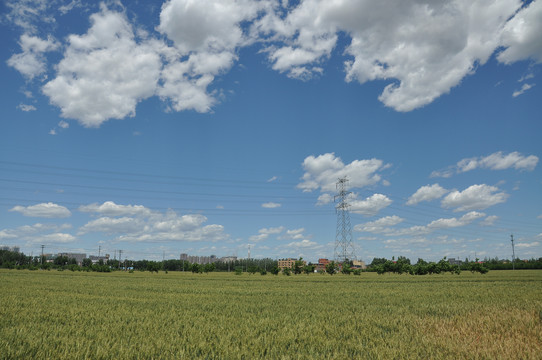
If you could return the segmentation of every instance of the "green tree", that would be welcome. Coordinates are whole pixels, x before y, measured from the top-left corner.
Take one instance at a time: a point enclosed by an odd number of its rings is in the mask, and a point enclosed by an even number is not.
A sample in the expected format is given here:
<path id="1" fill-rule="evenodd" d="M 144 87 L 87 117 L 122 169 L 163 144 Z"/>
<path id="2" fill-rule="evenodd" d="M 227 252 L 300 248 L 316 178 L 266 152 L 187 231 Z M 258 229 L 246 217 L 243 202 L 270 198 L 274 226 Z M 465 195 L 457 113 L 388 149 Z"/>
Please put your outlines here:
<path id="1" fill-rule="evenodd" d="M 327 273 L 331 275 L 335 274 L 337 270 L 337 266 L 335 262 L 333 261 L 332 261 L 327 264 L 326 264 L 325 268 L 326 272 Z"/>
<path id="2" fill-rule="evenodd" d="M 292 270 L 296 275 L 302 273 L 304 265 L 303 259 L 301 256 L 298 261 L 297 259 L 292 266 Z"/>
<path id="3" fill-rule="evenodd" d="M 250 265 L 249 267 L 248 265 L 247 272 L 249 272 L 251 274 L 256 274 L 254 273 L 259 272 L 260 268 L 259 270 L 258 266 L 254 265 Z"/>
<path id="4" fill-rule="evenodd" d="M 215 269 L 215 264 L 213 263 L 207 263 L 209 264 L 205 264 L 203 270 L 206 273 L 213 272 Z"/>
<path id="5" fill-rule="evenodd" d="M 315 266 L 314 264 L 309 264 L 303 267 L 303 271 L 305 274 L 309 274 L 314 272 Z"/>
<path id="6" fill-rule="evenodd" d="M 147 270 L 151 272 L 151 273 L 154 272 L 158 273 L 162 268 L 162 264 L 160 262 L 150 261 L 147 264 Z"/>
<path id="7" fill-rule="evenodd" d="M 200 271 L 200 265 L 196 263 L 194 263 L 191 265 L 191 269 L 192 273 L 199 273 Z"/>
<path id="8" fill-rule="evenodd" d="M 92 260 L 89 258 L 85 258 L 84 260 L 83 258 L 82 265 L 83 267 L 87 267 L 87 268 L 92 266 Z"/>
<path id="9" fill-rule="evenodd" d="M 341 273 L 346 275 L 350 275 L 352 271 L 350 263 L 347 261 L 343 262 L 341 272 Z"/>

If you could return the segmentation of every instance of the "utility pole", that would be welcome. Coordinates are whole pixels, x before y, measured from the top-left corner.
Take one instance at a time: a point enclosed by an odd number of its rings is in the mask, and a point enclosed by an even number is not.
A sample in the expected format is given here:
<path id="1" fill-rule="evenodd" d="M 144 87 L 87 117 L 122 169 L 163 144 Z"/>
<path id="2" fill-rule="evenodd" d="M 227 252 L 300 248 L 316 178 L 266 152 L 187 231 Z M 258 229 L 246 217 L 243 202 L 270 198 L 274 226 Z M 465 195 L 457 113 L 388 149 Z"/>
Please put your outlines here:
<path id="1" fill-rule="evenodd" d="M 513 254 L 512 262 L 513 266 L 513 270 L 515 270 L 515 257 L 514 242 L 513 235 L 511 235 L 511 239 Z"/>
<path id="2" fill-rule="evenodd" d="M 350 260 L 354 260 L 356 258 L 352 238 L 352 233 L 349 210 L 350 205 L 347 201 L 347 197 L 350 193 L 347 189 L 347 184 L 348 180 L 346 176 L 342 178 L 339 178 L 336 184 L 337 194 L 334 198 L 336 203 L 338 198 L 340 200 L 336 206 L 337 218 L 337 223 L 335 245 L 334 256 L 336 261 L 340 263 Z"/>
<path id="3" fill-rule="evenodd" d="M 122 256 L 122 250 L 119 250 L 119 261 L 118 263 L 120 269 L 120 267 Z"/>
<path id="4" fill-rule="evenodd" d="M 41 245 L 41 262 L 43 266 L 44 256 L 44 249 L 45 245 Z"/>

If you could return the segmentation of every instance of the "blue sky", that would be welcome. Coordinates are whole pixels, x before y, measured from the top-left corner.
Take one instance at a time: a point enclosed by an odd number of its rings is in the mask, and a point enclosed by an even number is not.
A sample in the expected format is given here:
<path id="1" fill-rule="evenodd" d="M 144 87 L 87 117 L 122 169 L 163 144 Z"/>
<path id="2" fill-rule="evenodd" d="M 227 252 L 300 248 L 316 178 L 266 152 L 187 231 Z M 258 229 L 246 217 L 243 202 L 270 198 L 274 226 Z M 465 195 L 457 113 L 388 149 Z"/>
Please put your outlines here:
<path id="1" fill-rule="evenodd" d="M 367 1 L 204 1 L 172 0 L 160 2 L 5 0 L 0 5 L 2 115 L 0 137 L 0 244 L 20 247 L 25 253 L 39 254 L 43 243 L 46 252 L 123 253 L 128 259 L 178 258 L 180 253 L 245 257 L 250 243 L 252 257 L 302 257 L 314 262 L 320 257 L 333 258 L 336 233 L 335 186 L 338 178 L 347 176 L 352 233 L 358 258 L 369 262 L 375 257 L 401 256 L 437 260 L 445 256 L 459 258 L 490 257 L 511 258 L 510 234 L 514 234 L 518 258 L 542 257 L 542 220 L 541 123 L 542 1 L 450 1 L 437 5 L 414 1 L 386 1 L 377 6 Z"/>

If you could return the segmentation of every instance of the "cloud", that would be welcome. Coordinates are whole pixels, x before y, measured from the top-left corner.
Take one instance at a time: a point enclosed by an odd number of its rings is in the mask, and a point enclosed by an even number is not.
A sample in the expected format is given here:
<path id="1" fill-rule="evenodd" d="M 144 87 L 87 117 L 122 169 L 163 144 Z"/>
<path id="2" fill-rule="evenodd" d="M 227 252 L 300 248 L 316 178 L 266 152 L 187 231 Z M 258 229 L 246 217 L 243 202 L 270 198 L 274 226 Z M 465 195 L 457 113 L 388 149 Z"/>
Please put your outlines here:
<path id="1" fill-rule="evenodd" d="M 533 171 L 539 161 L 538 157 L 534 155 L 526 156 L 521 155 L 519 152 L 513 152 L 508 154 L 504 154 L 500 151 L 484 157 L 464 159 L 457 163 L 458 172 L 466 172 L 478 168 L 484 168 L 494 170 L 504 170 L 509 168 L 513 168 L 517 170 L 522 170 Z"/>
<path id="2" fill-rule="evenodd" d="M 534 242 L 530 243 L 518 243 L 514 246 L 521 248 L 527 248 L 539 246 L 541 244 L 538 242 Z"/>
<path id="3" fill-rule="evenodd" d="M 18 212 L 25 216 L 30 217 L 53 218 L 65 218 L 71 216 L 71 212 L 66 207 L 56 204 L 50 202 L 48 203 L 42 203 L 25 207 L 17 205 L 8 211 Z"/>
<path id="4" fill-rule="evenodd" d="M 535 86 L 535 84 L 528 84 L 526 83 L 522 85 L 521 89 L 513 92 L 512 96 L 515 97 L 522 95 L 525 92 Z"/>
<path id="5" fill-rule="evenodd" d="M 472 211 L 459 218 L 452 218 L 440 219 L 433 221 L 427 225 L 427 228 L 432 230 L 441 229 L 451 228 L 464 226 L 470 223 L 475 220 L 476 220 L 485 216 L 485 214 L 474 211 Z"/>
<path id="6" fill-rule="evenodd" d="M 145 223 L 141 220 L 127 217 L 117 218 L 102 217 L 95 220 L 89 222 L 80 228 L 78 234 L 80 235 L 93 232 L 102 232 L 107 234 L 122 233 L 130 233 L 139 231 L 143 230 Z"/>
<path id="7" fill-rule="evenodd" d="M 495 2 L 460 0 L 450 3 L 397 0 L 375 5 L 371 2 L 350 0 L 342 1 L 306 0 L 294 4 L 286 1 L 222 0 L 197 1 L 189 0 L 167 0 L 162 5 L 158 23 L 150 32 L 130 22 L 120 2 L 102 3 L 100 11 L 90 16 L 91 26 L 85 35 L 68 35 L 66 43 L 62 44 L 52 38 L 39 38 L 37 24 L 55 24 L 54 12 L 63 14 L 83 5 L 75 0 L 61 6 L 56 2 L 7 0 L 6 19 L 24 30 L 20 40 L 22 52 L 12 56 L 7 62 L 27 78 L 32 79 L 47 72 L 45 53 L 64 48 L 63 58 L 56 66 L 56 76 L 41 89 L 52 104 L 60 108 L 61 117 L 75 119 L 85 127 L 98 127 L 109 119 L 121 119 L 135 116 L 137 103 L 157 95 L 170 111 L 184 111 L 211 112 L 223 92 L 213 87 L 217 78 L 230 70 L 239 57 L 240 49 L 257 44 L 260 52 L 266 55 L 272 69 L 292 78 L 307 80 L 323 74 L 326 62 L 333 56 L 342 56 L 346 81 L 363 84 L 373 80 L 387 81 L 378 100 L 397 111 L 409 111 L 425 106 L 458 85 L 480 65 L 484 65 L 498 47 L 504 50 L 497 55 L 500 62 L 508 63 L 530 58 L 540 63 L 542 56 L 542 45 L 539 39 L 541 0 L 534 1 L 520 10 L 522 3 L 514 0 L 506 0 Z M 338 41 L 342 37 L 348 42 L 345 48 L 337 49 Z M 119 11 L 110 10 L 107 6 L 118 7 Z"/>
<path id="8" fill-rule="evenodd" d="M 96 203 L 80 206 L 78 210 L 82 212 L 93 212 L 108 216 L 132 216 L 137 215 L 144 216 L 148 216 L 151 214 L 151 210 L 141 205 L 119 205 L 111 201 L 107 201 L 100 205 Z"/>
<path id="9" fill-rule="evenodd" d="M 102 204 L 93 204 L 81 206 L 78 211 L 85 212 L 95 212 L 104 216 L 89 222 L 79 229 L 80 234 L 95 232 L 100 232 L 108 234 L 118 234 L 113 241 L 134 242 L 190 241 L 209 241 L 214 242 L 228 239 L 229 235 L 224 233 L 224 226 L 216 224 L 205 225 L 208 219 L 204 215 L 194 214 L 178 215 L 174 210 L 169 210 L 164 213 L 152 211 L 141 205 L 118 205 L 111 201 L 107 201 Z"/>
<path id="10" fill-rule="evenodd" d="M 534 155 L 525 156 L 517 152 L 512 152 L 508 154 L 505 154 L 501 151 L 499 151 L 484 157 L 480 157 L 466 158 L 459 161 L 455 166 L 451 166 L 443 170 L 434 171 L 431 175 L 431 177 L 450 177 L 454 172 L 458 173 L 462 173 L 477 169 L 503 170 L 511 168 L 522 171 L 533 171 L 537 165 L 539 158 Z"/>
<path id="11" fill-rule="evenodd" d="M 445 208 L 455 208 L 454 211 L 460 211 L 481 210 L 506 201 L 508 194 L 499 191 L 498 187 L 491 186 L 484 184 L 473 185 L 462 191 L 452 191 L 442 200 L 441 205 Z"/>
<path id="12" fill-rule="evenodd" d="M 21 104 L 18 105 L 17 108 L 24 112 L 36 111 L 37 110 L 35 106 L 21 103 Z"/>
<path id="13" fill-rule="evenodd" d="M 60 107 L 62 117 L 76 119 L 85 127 L 98 127 L 109 119 L 121 119 L 127 116 L 134 116 L 137 103 L 155 94 L 161 68 L 161 59 L 156 49 L 157 43 L 148 39 L 136 37 L 132 28 L 124 14 L 109 10 L 103 4 L 101 12 L 91 15 L 91 27 L 85 35 L 69 35 L 68 40 L 69 44 L 64 53 L 64 57 L 57 66 L 56 78 L 43 85 L 43 93 L 49 97 L 52 104 Z"/>
<path id="14" fill-rule="evenodd" d="M 387 216 L 374 221 L 363 223 L 365 224 L 359 224 L 354 226 L 354 231 L 363 232 L 379 233 L 383 233 L 391 231 L 390 227 L 392 227 L 404 221 L 404 219 L 398 216 L 394 215 L 392 216 Z"/>
<path id="15" fill-rule="evenodd" d="M 329 203 L 334 201 L 334 197 L 331 194 L 325 193 L 319 196 L 317 200 L 317 206 L 321 206 Z"/>
<path id="16" fill-rule="evenodd" d="M 17 70 L 24 76 L 30 80 L 37 76 L 46 72 L 46 60 L 43 54 L 57 49 L 59 45 L 55 40 L 50 37 L 45 40 L 38 37 L 27 34 L 23 34 L 20 38 L 19 43 L 23 53 L 15 54 L 7 60 L 7 64 Z"/>
<path id="17" fill-rule="evenodd" d="M 305 230 L 304 228 L 299 228 L 297 229 L 287 230 L 286 232 L 287 236 L 288 236 L 294 239 L 299 239 L 297 238 L 304 236 L 302 235 Z"/>
<path id="18" fill-rule="evenodd" d="M 261 207 L 266 208 L 276 208 L 281 207 L 281 205 L 280 203 L 268 202 L 267 203 L 263 203 L 261 206 Z"/>
<path id="19" fill-rule="evenodd" d="M 381 210 L 385 208 L 391 204 L 393 201 L 386 196 L 382 194 L 373 194 L 372 196 L 368 197 L 364 200 L 359 200 L 355 199 L 348 202 L 350 205 L 350 210 L 351 212 L 368 216 L 373 216 L 377 214 Z"/>
<path id="20" fill-rule="evenodd" d="M 319 249 L 323 247 L 323 245 L 321 245 L 316 242 L 305 239 L 304 240 L 296 242 L 292 242 L 284 246 L 287 248 L 302 249 L 310 249 L 314 250 Z"/>
<path id="21" fill-rule="evenodd" d="M 426 225 L 418 225 L 400 229 L 392 228 L 406 220 L 395 215 L 384 217 L 374 221 L 356 225 L 353 231 L 368 232 L 376 234 L 383 234 L 387 236 L 403 236 L 408 235 L 412 236 L 421 235 L 425 235 L 438 230 L 460 227 L 465 226 L 485 216 L 485 214 L 480 212 L 472 211 L 459 218 L 443 218 L 435 220 Z"/>
<path id="22" fill-rule="evenodd" d="M 481 223 L 480 221 L 480 225 L 485 226 L 493 226 L 495 222 L 496 221 L 500 218 L 499 217 L 495 215 L 492 215 L 485 218 Z"/>
<path id="23" fill-rule="evenodd" d="M 319 189 L 323 192 L 332 192 L 336 191 L 336 183 L 339 178 L 347 177 L 349 188 L 359 188 L 376 184 L 381 180 L 381 176 L 377 172 L 381 171 L 389 167 L 390 165 L 384 164 L 382 160 L 375 159 L 363 160 L 355 160 L 348 164 L 344 164 L 341 159 L 333 153 L 327 153 L 316 157 L 312 155 L 305 158 L 302 165 L 305 172 L 302 178 L 303 181 L 296 186 L 306 192 L 310 192 Z"/>
<path id="24" fill-rule="evenodd" d="M 420 187 L 412 196 L 410 196 L 406 204 L 409 205 L 414 205 L 420 202 L 425 201 L 430 201 L 441 197 L 449 191 L 445 189 L 438 184 L 434 184 L 432 185 L 428 185 Z"/>
<path id="25" fill-rule="evenodd" d="M 377 4 L 352 0 L 333 2 L 322 0 L 305 0 L 290 11 L 282 9 L 263 17 L 256 25 L 261 32 L 268 35 L 278 43 L 268 49 L 269 56 L 273 69 L 286 73 L 291 77 L 310 78 L 312 74 L 321 72 L 320 64 L 329 57 L 337 42 L 339 32 L 346 35 L 351 41 L 344 52 L 350 59 L 344 61 L 346 81 L 356 81 L 362 84 L 369 81 L 395 79 L 386 86 L 379 98 L 385 105 L 399 111 L 410 111 L 428 104 L 460 83 L 463 78 L 473 72 L 476 64 L 484 64 L 500 44 L 500 32 L 508 19 L 513 15 L 520 5 L 517 1 L 486 2 L 465 0 L 452 3 L 405 1 L 401 0 Z M 287 12 L 286 16 L 281 16 L 282 11 Z"/>
<path id="26" fill-rule="evenodd" d="M 49 244 L 60 243 L 62 244 L 75 242 L 77 239 L 76 237 L 70 234 L 66 233 L 51 233 L 53 234 L 48 234 L 33 238 L 29 242 L 33 244 Z"/>
<path id="27" fill-rule="evenodd" d="M 542 23 L 540 20 L 542 17 L 542 1 L 538 0 L 532 2 L 519 11 L 511 20 L 507 22 L 501 36 L 501 45 L 506 48 L 502 52 L 498 54 L 497 59 L 501 62 L 508 64 L 513 62 L 530 58 L 538 63 L 542 62 L 542 41 L 539 36 L 542 32 Z"/>
<path id="28" fill-rule="evenodd" d="M 68 123 L 65 121 L 61 120 L 58 124 L 59 127 L 63 129 L 65 129 L 69 128 L 69 123 Z"/>
<path id="29" fill-rule="evenodd" d="M 281 226 L 277 227 L 263 228 L 258 231 L 258 235 L 254 235 L 249 238 L 250 242 L 260 242 L 268 239 L 270 235 L 277 234 L 279 234 L 284 231 L 284 226 Z"/>
<path id="30" fill-rule="evenodd" d="M 248 22 L 255 18 L 261 9 L 263 3 L 247 0 L 230 1 L 226 2 L 218 0 L 206 1 L 170 0 L 163 5 L 160 15 L 160 24 L 156 29 L 173 41 L 174 49 L 168 49 L 167 58 L 168 63 L 164 67 L 161 76 L 162 84 L 157 90 L 158 95 L 164 100 L 169 100 L 172 108 L 176 111 L 191 109 L 201 112 L 209 112 L 216 101 L 212 93 L 207 92 L 208 87 L 214 80 L 215 76 L 223 73 L 230 69 L 237 58 L 237 49 L 250 43 L 241 26 L 241 22 Z"/>
<path id="31" fill-rule="evenodd" d="M 175 211 L 169 210 L 164 213 L 145 211 L 146 210 L 136 211 L 134 206 L 133 208 L 115 209 L 112 213 L 117 215 L 131 212 L 138 218 L 132 218 L 128 216 L 124 216 L 119 218 L 103 217 L 89 222 L 79 229 L 79 234 L 84 234 L 94 232 L 100 232 L 110 234 L 118 234 L 112 241 L 121 242 L 171 242 L 186 241 L 190 242 L 205 241 L 215 242 L 228 239 L 230 235 L 224 234 L 224 226 L 216 224 L 205 225 L 208 219 L 204 215 L 196 214 L 178 215 Z M 105 214 L 110 210 L 104 210 Z"/>
<path id="32" fill-rule="evenodd" d="M 71 224 L 47 224 L 37 223 L 32 225 L 26 225 L 11 229 L 6 229 L 0 230 L 0 240 L 13 240 L 15 239 L 20 242 L 25 242 L 29 246 L 33 246 L 37 244 L 45 244 L 45 245 L 57 243 L 69 243 L 74 242 L 78 239 L 70 234 L 63 232 L 66 230 L 71 228 Z"/>

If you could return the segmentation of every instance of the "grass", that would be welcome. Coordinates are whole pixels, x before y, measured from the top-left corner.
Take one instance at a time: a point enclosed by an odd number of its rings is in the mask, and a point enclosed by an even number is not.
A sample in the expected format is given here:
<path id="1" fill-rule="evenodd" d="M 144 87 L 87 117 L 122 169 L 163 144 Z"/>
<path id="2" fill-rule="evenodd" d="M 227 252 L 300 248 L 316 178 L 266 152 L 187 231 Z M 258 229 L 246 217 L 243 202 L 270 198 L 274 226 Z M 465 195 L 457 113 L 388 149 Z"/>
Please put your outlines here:
<path id="1" fill-rule="evenodd" d="M 185 358 L 226 359 L 403 359 L 436 358 L 509 359 L 540 359 L 542 352 L 542 271 L 493 271 L 485 275 L 467 273 L 424 276 L 364 274 L 360 276 L 328 275 L 268 276 L 226 273 L 197 274 L 187 273 L 90 273 L 47 271 L 0 270 L 0 358 L 117 359 Z"/>

